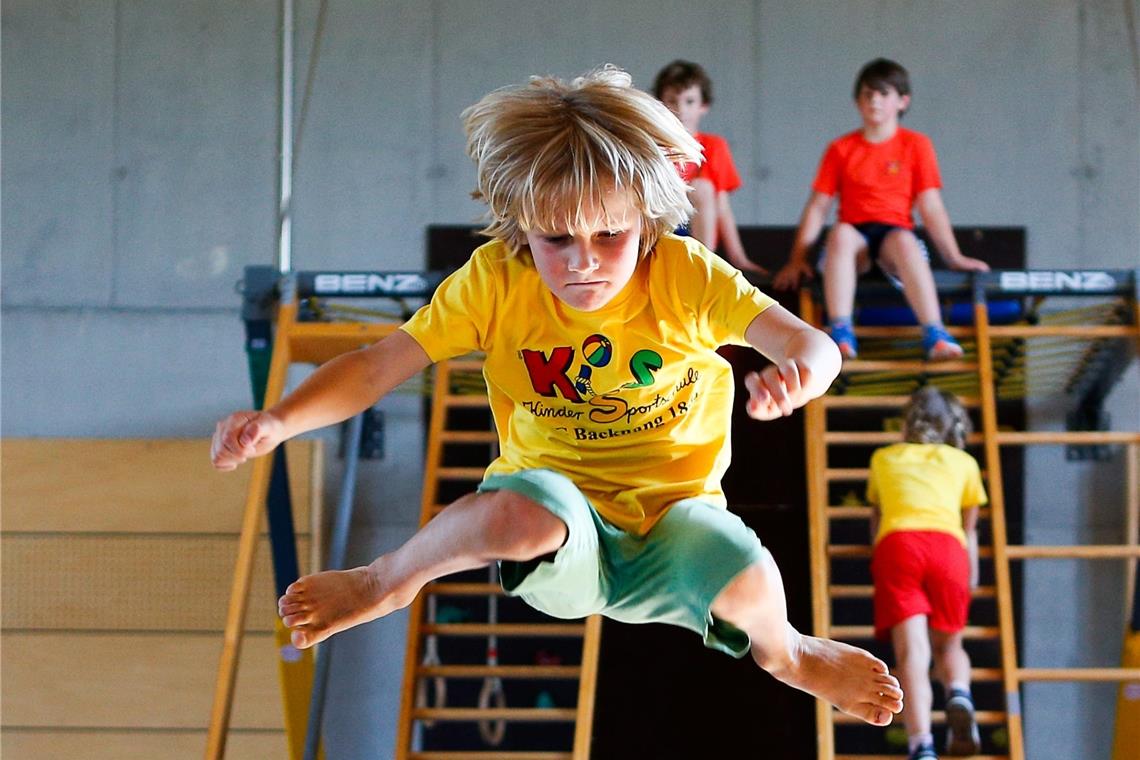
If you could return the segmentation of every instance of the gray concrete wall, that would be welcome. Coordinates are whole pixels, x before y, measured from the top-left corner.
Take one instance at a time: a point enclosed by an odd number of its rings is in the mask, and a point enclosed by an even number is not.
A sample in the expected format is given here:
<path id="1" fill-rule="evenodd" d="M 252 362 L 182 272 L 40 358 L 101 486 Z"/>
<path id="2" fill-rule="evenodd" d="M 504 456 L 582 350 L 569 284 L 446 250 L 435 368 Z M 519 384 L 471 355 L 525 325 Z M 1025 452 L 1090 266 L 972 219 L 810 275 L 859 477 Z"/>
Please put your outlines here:
<path id="1" fill-rule="evenodd" d="M 1051 0 L 976 2 L 850 0 L 846 2 L 722 0 L 713 14 L 682 0 L 621 2 L 498 0 L 343 0 L 331 4 L 296 170 L 295 267 L 414 268 L 423 266 L 425 224 L 471 222 L 481 210 L 468 198 L 474 175 L 463 154 L 458 112 L 488 90 L 537 72 L 571 76 L 606 60 L 627 67 L 642 86 L 665 61 L 684 56 L 706 64 L 719 92 L 705 126 L 729 137 L 746 183 L 733 202 L 742 224 L 794 223 L 825 141 L 858 124 L 848 93 L 857 67 L 878 54 L 899 59 L 911 69 L 916 94 L 907 125 L 930 133 L 940 152 L 948 208 L 956 224 L 1026 226 L 1032 267 L 1131 267 L 1140 265 L 1140 165 L 1135 0 Z M 274 256 L 277 3 L 272 0 L 164 2 L 129 0 L 7 0 L 2 19 L 2 433 L 6 436 L 205 436 L 215 418 L 248 399 L 234 284 L 247 263 L 271 264 Z M 1118 567 L 1086 569 L 1055 564 L 1028 573 L 1026 651 L 1028 664 L 1114 663 L 1119 657 Z M 392 747 L 404 621 L 393 619 L 344 635 L 329 720 L 330 757 L 385 757 Z M 1044 542 L 1120 538 L 1119 461 L 1093 467 L 1062 462 L 1059 452 L 1032 453 L 1028 470 L 1029 539 Z M 365 465 L 352 559 L 362 561 L 405 537 L 413 528 L 418 501 L 418 409 L 413 399 L 389 399 L 390 458 Z M 1105 687 L 1030 687 L 1026 709 L 1031 757 L 1106 757 L 1113 694 Z M 1112 399 L 1116 428 L 1140 428 L 1135 369 Z M 318 3 L 301 2 L 297 11 L 298 105 Z M 1059 427 L 1058 410 L 1045 404 L 1031 410 L 1039 427 Z"/>

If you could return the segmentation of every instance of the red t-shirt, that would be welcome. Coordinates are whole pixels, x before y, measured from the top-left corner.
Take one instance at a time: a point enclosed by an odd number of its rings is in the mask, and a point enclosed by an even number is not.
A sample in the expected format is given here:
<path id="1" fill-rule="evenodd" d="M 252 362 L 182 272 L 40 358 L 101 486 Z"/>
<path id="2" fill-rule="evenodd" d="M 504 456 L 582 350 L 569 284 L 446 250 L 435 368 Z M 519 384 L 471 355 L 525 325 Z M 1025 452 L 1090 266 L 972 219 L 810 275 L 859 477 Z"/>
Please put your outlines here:
<path id="1" fill-rule="evenodd" d="M 893 137 L 882 143 L 869 143 L 858 130 L 832 141 L 825 152 L 812 187 L 816 192 L 839 197 L 839 221 L 851 224 L 876 223 L 890 224 L 908 229 L 914 228 L 911 212 L 916 196 L 928 189 L 941 187 L 940 174 L 933 146 L 929 138 L 920 133 L 899 127 Z"/>
<path id="2" fill-rule="evenodd" d="M 678 168 L 684 181 L 690 185 L 694 179 L 700 178 L 709 180 L 717 192 L 730 192 L 740 187 L 742 183 L 735 167 L 727 140 L 717 135 L 698 132 L 695 136 L 703 148 L 704 160 L 700 165 L 693 163 L 680 164 Z"/>

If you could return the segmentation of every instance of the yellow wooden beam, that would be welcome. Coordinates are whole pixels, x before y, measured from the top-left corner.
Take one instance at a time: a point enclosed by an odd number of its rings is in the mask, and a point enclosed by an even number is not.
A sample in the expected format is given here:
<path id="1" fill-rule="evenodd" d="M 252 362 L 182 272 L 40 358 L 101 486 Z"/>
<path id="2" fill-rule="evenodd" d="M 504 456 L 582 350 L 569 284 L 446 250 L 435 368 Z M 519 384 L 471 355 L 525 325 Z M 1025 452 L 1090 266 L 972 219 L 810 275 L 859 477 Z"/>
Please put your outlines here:
<path id="1" fill-rule="evenodd" d="M 1007 556 L 1011 559 L 1119 559 L 1140 558 L 1140 546 L 1134 545 L 1068 545 L 1064 546 L 1026 545 L 1007 546 Z"/>
<path id="2" fill-rule="evenodd" d="M 375 342 L 395 331 L 398 327 L 391 323 L 345 322 L 326 323 L 322 322 L 293 322 L 289 325 L 289 345 L 293 362 L 299 363 L 322 364 L 338 356 Z M 282 328 L 279 320 L 277 329 Z"/>
<path id="3" fill-rule="evenodd" d="M 827 501 L 827 483 L 824 474 L 827 464 L 827 450 L 822 438 L 826 427 L 826 396 L 808 403 L 804 409 L 806 470 L 809 520 L 809 539 L 811 558 L 811 585 L 813 616 L 813 630 L 816 636 L 829 637 L 831 607 L 827 594 L 830 583 L 829 564 L 826 553 L 828 534 L 826 511 Z M 831 706 L 823 701 L 815 699 L 817 757 L 821 760 L 832 760 L 835 750 Z M 820 318 L 809 290 L 804 288 L 800 290 L 800 317 L 808 323 L 819 327 Z"/>
<path id="4" fill-rule="evenodd" d="M 1112 760 L 1123 760 L 1134 756 L 1136 747 L 1140 745 L 1140 703 L 1130 691 L 1136 689 L 1136 684 L 1121 683 L 1118 687 Z M 1125 485 L 1126 489 L 1126 543 L 1134 547 L 1138 540 L 1137 532 L 1140 527 L 1140 445 L 1130 444 L 1127 450 Z M 1127 621 L 1121 657 L 1122 666 L 1140 668 L 1140 631 L 1132 630 L 1131 622 L 1136 580 L 1137 560 L 1131 560 L 1126 563 L 1126 578 L 1125 617 Z M 1140 328 L 1140 298 L 1134 297 L 1132 301 L 1133 323 Z M 1134 294 L 1140 295 L 1140 283 L 1134 283 Z M 1140 336 L 1136 347 L 1140 351 Z"/>
<path id="5" fill-rule="evenodd" d="M 250 484 L 244 509 L 236 563 L 223 638 L 223 646 L 207 738 L 205 757 L 209 760 L 220 760 L 224 757 L 245 620 L 256 549 L 267 498 L 273 458 L 267 456 L 256 459 L 251 466 Z M 288 344 L 279 331 L 276 337 L 266 387 L 265 402 L 267 406 L 280 399 L 284 391 L 290 359 Z M 279 316 L 290 322 L 295 314 L 295 305 L 282 305 L 279 309 Z"/>
<path id="6" fill-rule="evenodd" d="M 573 760 L 589 760 L 592 735 L 593 719 L 595 706 L 602 620 L 598 614 L 587 619 L 581 659 L 581 668 L 573 745 Z"/>
<path id="7" fill-rule="evenodd" d="M 982 427 L 990 502 L 994 557 L 994 569 L 998 598 L 998 610 L 1004 686 L 1011 760 L 1024 760 L 1019 683 L 1016 676 L 1017 658 L 1010 572 L 1006 548 L 1008 544 L 1000 453 L 998 442 L 997 405 L 994 383 L 992 336 L 986 302 L 982 299 L 974 303 L 974 315 L 977 340 Z"/>
<path id="8" fill-rule="evenodd" d="M 1020 680 L 1025 681 L 1050 682 L 1116 682 L 1140 680 L 1140 667 L 1117 667 L 1107 668 L 1079 667 L 1077 668 L 1019 668 L 1017 675 Z"/>

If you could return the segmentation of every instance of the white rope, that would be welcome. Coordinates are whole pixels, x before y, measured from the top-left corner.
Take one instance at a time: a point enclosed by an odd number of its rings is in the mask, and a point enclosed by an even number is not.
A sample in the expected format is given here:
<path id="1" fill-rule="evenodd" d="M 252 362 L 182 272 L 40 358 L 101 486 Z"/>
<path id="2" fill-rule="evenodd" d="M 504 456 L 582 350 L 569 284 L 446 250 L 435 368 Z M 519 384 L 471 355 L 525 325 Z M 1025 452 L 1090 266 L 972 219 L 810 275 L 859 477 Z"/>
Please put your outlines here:
<path id="1" fill-rule="evenodd" d="M 498 676 L 492 676 L 484 679 L 478 698 L 478 707 L 483 710 L 491 707 L 506 708 L 506 700 L 502 682 Z M 485 720 L 478 722 L 479 732 L 484 741 L 491 746 L 499 746 L 505 737 L 506 720 Z M 497 636 L 492 633 L 488 635 L 487 644 L 486 665 L 493 667 L 498 666 Z M 498 617 L 497 604 L 498 600 L 497 595 L 491 594 L 488 598 L 488 621 L 491 626 L 496 625 Z M 498 583 L 497 564 L 492 562 L 489 573 L 491 583 Z"/>
<path id="2" fill-rule="evenodd" d="M 447 696 L 446 679 L 440 675 L 430 678 L 421 678 L 417 680 L 415 703 L 417 708 L 422 709 L 429 706 L 428 686 L 430 681 L 434 687 L 434 707 L 441 708 L 446 706 Z M 426 667 L 437 666 L 442 664 L 439 656 L 437 635 L 431 634 L 425 640 L 423 657 L 421 664 Z M 427 599 L 427 617 L 429 625 L 434 625 L 437 619 L 436 608 L 437 601 L 435 595 L 429 595 Z M 434 725 L 434 721 L 422 721 L 422 725 L 426 728 L 430 728 Z"/>

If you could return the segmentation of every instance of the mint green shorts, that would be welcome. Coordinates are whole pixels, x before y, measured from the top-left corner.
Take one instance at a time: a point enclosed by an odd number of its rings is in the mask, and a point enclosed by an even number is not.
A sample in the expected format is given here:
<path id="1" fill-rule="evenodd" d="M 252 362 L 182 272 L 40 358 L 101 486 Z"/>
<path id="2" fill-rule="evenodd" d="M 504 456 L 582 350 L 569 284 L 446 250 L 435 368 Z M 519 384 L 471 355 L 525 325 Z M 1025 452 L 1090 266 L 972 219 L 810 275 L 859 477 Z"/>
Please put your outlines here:
<path id="1" fill-rule="evenodd" d="M 550 616 L 567 619 L 599 614 L 627 623 L 661 622 L 681 626 L 701 635 L 706 646 L 740 658 L 749 651 L 750 639 L 742 630 L 712 616 L 709 606 L 730 581 L 749 566 L 760 561 L 765 552 L 757 536 L 735 514 L 695 498 L 675 502 L 645 537 L 634 536 L 605 521 L 571 480 L 551 470 L 538 469 L 488 477 L 479 487 L 479 492 L 510 490 L 541 504 L 568 526 L 567 542 L 554 554 L 526 562 L 500 561 L 500 575 L 504 590 Z"/>

